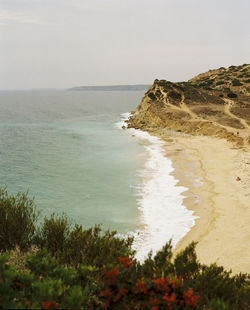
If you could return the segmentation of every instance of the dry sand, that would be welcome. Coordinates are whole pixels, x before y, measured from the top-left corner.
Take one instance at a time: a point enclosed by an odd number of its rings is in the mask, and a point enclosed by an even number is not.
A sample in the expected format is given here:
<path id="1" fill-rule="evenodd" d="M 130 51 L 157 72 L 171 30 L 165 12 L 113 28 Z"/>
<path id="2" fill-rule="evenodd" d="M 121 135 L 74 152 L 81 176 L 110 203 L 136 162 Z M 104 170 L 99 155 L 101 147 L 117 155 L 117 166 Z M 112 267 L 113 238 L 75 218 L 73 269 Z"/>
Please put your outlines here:
<path id="1" fill-rule="evenodd" d="M 195 226 L 189 232 L 178 244 L 175 253 L 186 247 L 191 241 L 197 241 L 197 254 L 200 261 L 207 264 L 216 263 L 223 266 L 228 270 L 232 269 L 233 273 L 244 272 L 250 272 L 250 149 L 235 148 L 231 143 L 224 140 L 209 137 L 193 136 L 183 136 L 169 133 L 160 136 L 166 141 L 166 156 L 172 159 L 175 170 L 174 174 L 178 180 L 180 180 L 179 184 L 190 188 L 185 193 L 184 205 L 194 211 L 194 215 L 198 216 Z"/>

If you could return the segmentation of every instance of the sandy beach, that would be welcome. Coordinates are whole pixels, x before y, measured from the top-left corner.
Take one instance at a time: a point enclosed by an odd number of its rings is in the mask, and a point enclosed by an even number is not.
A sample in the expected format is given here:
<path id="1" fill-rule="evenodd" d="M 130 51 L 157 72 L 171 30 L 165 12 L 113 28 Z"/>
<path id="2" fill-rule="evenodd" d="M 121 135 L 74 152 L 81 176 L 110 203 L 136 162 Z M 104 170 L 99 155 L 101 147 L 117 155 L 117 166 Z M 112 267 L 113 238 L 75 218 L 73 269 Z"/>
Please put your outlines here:
<path id="1" fill-rule="evenodd" d="M 197 241 L 197 253 L 199 260 L 203 263 L 209 264 L 215 262 L 219 265 L 223 265 L 228 270 L 232 269 L 233 273 L 244 272 L 250 272 L 250 154 L 249 149 L 237 148 L 231 143 L 221 139 L 209 137 L 172 134 L 166 133 L 159 136 L 166 141 L 165 151 L 168 158 L 172 159 L 175 170 L 174 174 L 179 181 L 179 185 L 189 188 L 185 193 L 184 205 L 194 212 L 197 217 L 195 225 L 190 231 L 178 244 L 175 253 L 186 247 L 191 241 Z"/>

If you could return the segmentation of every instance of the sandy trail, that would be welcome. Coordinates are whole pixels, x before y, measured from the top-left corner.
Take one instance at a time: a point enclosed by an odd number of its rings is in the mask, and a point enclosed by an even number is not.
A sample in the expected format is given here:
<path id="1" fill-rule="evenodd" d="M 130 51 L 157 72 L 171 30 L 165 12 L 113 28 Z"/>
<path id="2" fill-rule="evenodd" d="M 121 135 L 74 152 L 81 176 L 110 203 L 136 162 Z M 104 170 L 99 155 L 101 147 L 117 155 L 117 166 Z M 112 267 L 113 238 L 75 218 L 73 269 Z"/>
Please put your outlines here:
<path id="1" fill-rule="evenodd" d="M 227 104 L 226 104 L 224 108 L 224 112 L 230 116 L 231 117 L 240 121 L 241 123 L 245 128 L 246 129 L 250 130 L 250 126 L 247 124 L 246 120 L 245 120 L 242 118 L 238 117 L 232 113 L 231 113 L 230 109 L 234 106 L 234 102 L 233 101 L 228 99 L 224 99 Z"/>

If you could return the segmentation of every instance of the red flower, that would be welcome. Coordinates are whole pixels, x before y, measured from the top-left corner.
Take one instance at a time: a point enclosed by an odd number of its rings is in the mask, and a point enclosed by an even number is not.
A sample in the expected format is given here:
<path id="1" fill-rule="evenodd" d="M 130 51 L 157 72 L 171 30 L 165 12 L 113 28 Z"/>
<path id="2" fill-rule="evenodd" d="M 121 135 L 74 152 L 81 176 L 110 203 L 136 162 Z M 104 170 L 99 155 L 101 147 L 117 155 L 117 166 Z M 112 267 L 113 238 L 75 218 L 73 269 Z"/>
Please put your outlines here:
<path id="1" fill-rule="evenodd" d="M 167 292 L 163 297 L 164 300 L 168 302 L 173 302 L 171 303 L 176 302 L 176 295 L 177 294 L 173 293 L 169 296 L 168 296 Z"/>
<path id="2" fill-rule="evenodd" d="M 156 298 L 150 298 L 149 303 L 150 304 L 155 305 L 159 305 L 160 304 L 160 300 Z"/>
<path id="3" fill-rule="evenodd" d="M 105 275 L 104 276 L 104 277 L 107 281 L 109 285 L 113 284 L 117 277 L 118 277 L 120 273 L 119 274 L 118 265 L 115 269 L 107 271 Z"/>
<path id="4" fill-rule="evenodd" d="M 121 288 L 120 287 L 119 292 L 114 298 L 113 301 L 116 302 L 121 298 L 121 297 L 126 296 L 126 295 L 128 291 L 129 290 Z"/>
<path id="5" fill-rule="evenodd" d="M 113 294 L 111 290 L 112 289 L 106 289 L 108 290 L 101 291 L 101 296 L 105 297 L 106 298 L 111 298 Z"/>
<path id="6" fill-rule="evenodd" d="M 42 307 L 45 309 L 56 309 L 58 306 L 58 304 L 53 302 L 45 301 L 46 302 L 42 302 Z"/>
<path id="7" fill-rule="evenodd" d="M 132 266 L 134 262 L 131 258 L 127 257 L 119 257 L 121 266 L 125 268 L 125 267 L 127 268 L 131 267 L 131 264 Z"/>
<path id="8" fill-rule="evenodd" d="M 123 288 L 119 288 L 121 289 L 119 291 L 121 295 L 125 296 L 128 292 L 128 290 Z"/>
<path id="9" fill-rule="evenodd" d="M 164 279 L 165 278 L 160 278 L 152 281 L 154 282 L 154 283 L 157 290 L 162 292 L 163 291 L 167 291 L 168 289 L 168 287 Z"/>
<path id="10" fill-rule="evenodd" d="M 135 294 L 139 293 L 143 293 L 146 294 L 147 290 L 145 282 L 141 281 L 139 281 L 136 285 L 134 289 Z"/>
<path id="11" fill-rule="evenodd" d="M 185 290 L 183 294 L 185 301 L 185 303 L 188 305 L 195 306 L 197 301 L 198 298 L 199 300 L 200 296 L 196 295 L 198 296 L 194 296 L 193 293 L 193 289 L 191 288 L 190 287 L 186 293 Z"/>
<path id="12" fill-rule="evenodd" d="M 118 300 L 122 297 L 120 293 L 116 294 L 117 295 L 113 298 L 113 302 L 116 303 L 118 301 L 120 301 Z"/>

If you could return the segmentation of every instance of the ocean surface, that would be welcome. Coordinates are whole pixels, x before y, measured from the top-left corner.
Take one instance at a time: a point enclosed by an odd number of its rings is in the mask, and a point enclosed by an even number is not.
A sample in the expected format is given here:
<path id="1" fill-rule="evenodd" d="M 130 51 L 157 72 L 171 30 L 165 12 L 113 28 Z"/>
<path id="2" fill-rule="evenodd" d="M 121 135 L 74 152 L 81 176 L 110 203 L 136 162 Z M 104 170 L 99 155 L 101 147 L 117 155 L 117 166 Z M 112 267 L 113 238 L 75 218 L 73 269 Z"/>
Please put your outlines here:
<path id="1" fill-rule="evenodd" d="M 186 188 L 176 185 L 178 181 L 170 174 L 173 170 L 171 161 L 163 155 L 163 144 L 159 139 L 139 130 L 129 129 L 122 129 L 129 114 L 139 103 L 144 93 L 143 91 L 97 91 L 79 92 L 62 90 L 44 91 L 30 91 L 0 92 L 0 186 L 7 186 L 9 193 L 15 194 L 19 191 L 29 191 L 29 196 L 33 196 L 42 216 L 48 216 L 53 212 L 60 214 L 64 212 L 68 215 L 72 222 L 82 224 L 86 227 L 101 223 L 104 229 L 115 229 L 122 235 L 131 234 L 135 236 L 135 247 L 138 252 L 137 257 L 141 260 L 152 248 L 153 252 L 159 249 L 172 237 L 174 245 L 186 234 L 194 223 L 192 212 L 186 209 L 182 202 Z"/>

